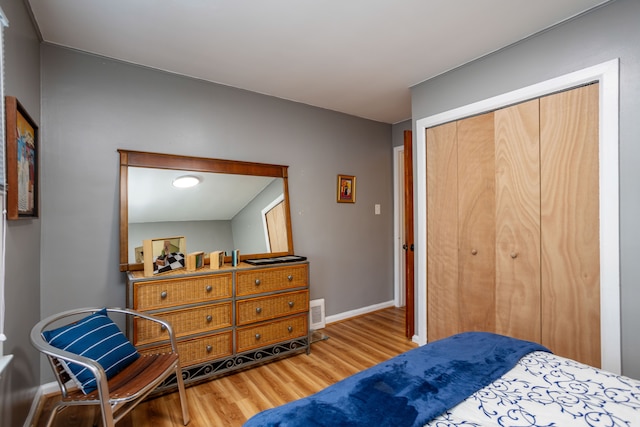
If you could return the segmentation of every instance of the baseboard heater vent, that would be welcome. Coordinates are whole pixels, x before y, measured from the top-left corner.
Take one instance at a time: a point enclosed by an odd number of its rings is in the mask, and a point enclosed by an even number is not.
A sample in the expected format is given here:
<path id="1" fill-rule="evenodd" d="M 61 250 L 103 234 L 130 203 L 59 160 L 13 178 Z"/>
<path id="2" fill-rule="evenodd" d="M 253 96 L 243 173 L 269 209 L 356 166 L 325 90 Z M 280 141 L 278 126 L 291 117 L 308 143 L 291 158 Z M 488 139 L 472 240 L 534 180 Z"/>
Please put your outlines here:
<path id="1" fill-rule="evenodd" d="M 316 330 L 325 328 L 325 308 L 324 299 L 318 299 L 310 301 L 310 323 L 311 321 L 310 330 Z"/>

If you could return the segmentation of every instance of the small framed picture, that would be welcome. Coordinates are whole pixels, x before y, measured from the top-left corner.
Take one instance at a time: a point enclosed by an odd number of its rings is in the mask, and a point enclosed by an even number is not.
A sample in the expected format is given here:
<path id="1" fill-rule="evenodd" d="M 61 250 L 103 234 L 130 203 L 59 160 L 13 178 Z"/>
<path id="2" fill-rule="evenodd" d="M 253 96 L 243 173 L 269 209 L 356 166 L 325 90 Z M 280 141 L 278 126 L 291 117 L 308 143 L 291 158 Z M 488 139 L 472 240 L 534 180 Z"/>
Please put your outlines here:
<path id="1" fill-rule="evenodd" d="M 209 254 L 209 261 L 210 269 L 220 269 L 224 264 L 224 257 L 225 253 L 222 251 L 214 251 Z"/>
<path id="2" fill-rule="evenodd" d="M 338 175 L 337 198 L 337 203 L 355 203 L 356 197 L 356 177 L 349 175 Z"/>
<path id="3" fill-rule="evenodd" d="M 38 127 L 31 117 L 16 98 L 8 96 L 5 98 L 6 120 L 6 159 L 7 203 L 7 219 L 34 218 L 38 217 L 39 183 L 38 177 L 39 173 L 39 164 Z"/>
<path id="4" fill-rule="evenodd" d="M 204 251 L 197 251 L 199 252 L 188 253 L 186 261 L 186 267 L 187 271 L 194 271 L 204 267 Z"/>
<path id="5" fill-rule="evenodd" d="M 185 237 L 180 236 L 174 237 L 152 239 L 143 240 L 144 275 L 147 277 L 155 275 L 185 268 L 185 249 L 186 245 L 185 241 Z"/>

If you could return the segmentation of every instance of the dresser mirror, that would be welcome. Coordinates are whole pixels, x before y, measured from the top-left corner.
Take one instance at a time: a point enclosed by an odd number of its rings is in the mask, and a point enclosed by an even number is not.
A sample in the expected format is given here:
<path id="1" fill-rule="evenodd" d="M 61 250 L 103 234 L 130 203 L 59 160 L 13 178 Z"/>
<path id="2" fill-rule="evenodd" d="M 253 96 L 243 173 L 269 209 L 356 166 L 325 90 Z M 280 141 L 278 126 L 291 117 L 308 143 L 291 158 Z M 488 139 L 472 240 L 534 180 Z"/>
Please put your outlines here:
<path id="1" fill-rule="evenodd" d="M 229 259 L 234 250 L 238 250 L 242 259 L 293 255 L 293 251 L 286 166 L 125 150 L 120 149 L 120 156 L 120 271 L 143 270 L 142 249 L 144 240 L 176 236 L 185 236 L 187 253 L 201 251 L 207 254 L 214 251 L 224 251 Z M 179 177 L 190 177 L 199 183 L 189 188 L 177 188 L 173 183 Z"/>

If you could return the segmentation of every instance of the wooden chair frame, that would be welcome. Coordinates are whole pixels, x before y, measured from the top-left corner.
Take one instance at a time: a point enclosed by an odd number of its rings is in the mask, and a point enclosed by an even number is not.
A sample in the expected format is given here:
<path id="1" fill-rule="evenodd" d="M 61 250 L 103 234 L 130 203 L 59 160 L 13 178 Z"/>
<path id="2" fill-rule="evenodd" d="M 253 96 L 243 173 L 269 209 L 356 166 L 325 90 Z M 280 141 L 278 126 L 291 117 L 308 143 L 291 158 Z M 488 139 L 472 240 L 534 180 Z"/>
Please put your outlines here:
<path id="1" fill-rule="evenodd" d="M 172 349 L 172 353 L 143 355 L 131 365 L 109 380 L 100 364 L 93 360 L 52 346 L 43 338 L 43 332 L 64 320 L 74 321 L 79 320 L 80 316 L 95 313 L 103 308 L 82 308 L 63 312 L 43 319 L 32 328 L 30 337 L 33 345 L 42 353 L 46 355 L 51 365 L 62 393 L 62 398 L 52 410 L 46 425 L 50 427 L 56 414 L 69 406 L 86 405 L 99 406 L 103 427 L 112 427 L 146 397 L 170 375 L 175 374 L 178 388 L 182 412 L 183 424 L 187 425 L 190 421 L 185 390 L 175 336 L 170 324 L 164 320 L 129 309 L 117 308 L 107 308 L 108 313 L 121 313 L 127 316 L 134 316 L 158 323 L 168 332 Z M 65 370 L 61 361 L 71 362 L 84 366 L 95 376 L 97 383 L 97 390 L 86 395 L 80 389 L 69 383 L 71 379 L 69 373 Z"/>

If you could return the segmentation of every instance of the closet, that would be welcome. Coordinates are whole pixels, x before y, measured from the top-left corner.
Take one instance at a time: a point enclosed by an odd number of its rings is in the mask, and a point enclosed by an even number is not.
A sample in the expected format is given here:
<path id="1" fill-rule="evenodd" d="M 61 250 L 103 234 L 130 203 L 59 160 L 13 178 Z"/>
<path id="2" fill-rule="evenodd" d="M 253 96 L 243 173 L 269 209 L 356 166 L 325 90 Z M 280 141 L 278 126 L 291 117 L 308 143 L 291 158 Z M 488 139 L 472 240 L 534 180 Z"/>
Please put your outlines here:
<path id="1" fill-rule="evenodd" d="M 592 84 L 426 129 L 427 225 L 427 337 L 430 342 L 461 331 L 476 330 L 490 331 L 542 343 L 557 354 L 600 367 L 600 339 L 598 115 L 598 84 Z"/>

